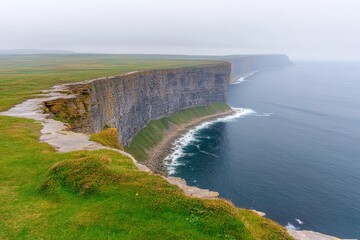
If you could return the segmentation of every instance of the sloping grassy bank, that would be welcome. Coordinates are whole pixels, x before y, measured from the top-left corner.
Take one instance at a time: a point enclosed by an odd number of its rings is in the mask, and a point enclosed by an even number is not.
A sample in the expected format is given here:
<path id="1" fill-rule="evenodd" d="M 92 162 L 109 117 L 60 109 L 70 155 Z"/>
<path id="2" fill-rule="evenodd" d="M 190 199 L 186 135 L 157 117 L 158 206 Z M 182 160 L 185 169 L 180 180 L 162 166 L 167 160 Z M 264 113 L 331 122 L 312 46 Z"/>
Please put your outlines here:
<path id="1" fill-rule="evenodd" d="M 90 151 L 81 151 L 62 154 L 56 153 L 51 146 L 38 142 L 40 125 L 30 120 L 0 116 L 0 239 L 289 239 L 284 228 L 270 220 L 262 218 L 247 210 L 239 209 L 222 200 L 207 200 L 195 199 L 184 196 L 181 191 L 158 176 L 139 171 L 128 158 L 110 150 Z"/>
<path id="2" fill-rule="evenodd" d="M 148 156 L 148 152 L 154 147 L 163 139 L 164 135 L 169 128 L 175 125 L 180 126 L 178 125 L 189 123 L 195 119 L 211 115 L 218 113 L 229 111 L 231 108 L 227 104 L 223 103 L 217 103 L 207 106 L 202 106 L 185 109 L 171 115 L 171 116 L 162 118 L 162 119 L 149 121 L 149 124 L 138 133 L 133 140 L 130 146 L 125 147 L 125 150 L 133 155 L 138 161 L 142 161 L 147 160 Z"/>

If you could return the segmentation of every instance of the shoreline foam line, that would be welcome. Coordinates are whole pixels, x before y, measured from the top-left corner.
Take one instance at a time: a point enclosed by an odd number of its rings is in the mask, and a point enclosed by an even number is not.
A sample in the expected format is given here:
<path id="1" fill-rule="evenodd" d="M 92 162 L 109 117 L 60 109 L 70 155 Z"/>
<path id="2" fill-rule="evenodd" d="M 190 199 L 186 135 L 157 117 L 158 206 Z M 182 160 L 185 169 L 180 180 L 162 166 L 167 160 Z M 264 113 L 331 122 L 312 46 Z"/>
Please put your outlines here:
<path id="1" fill-rule="evenodd" d="M 237 77 L 237 79 L 233 81 L 232 79 L 229 84 L 232 85 L 240 84 L 241 83 L 245 81 L 249 78 L 255 74 L 266 71 L 277 70 L 277 69 L 281 69 L 281 67 L 272 67 L 268 68 L 264 68 L 251 72 L 240 77 Z"/>
<path id="2" fill-rule="evenodd" d="M 215 123 L 220 122 L 229 122 L 233 121 L 238 118 L 240 118 L 251 115 L 260 116 L 264 115 L 258 115 L 254 110 L 245 108 L 231 108 L 236 112 L 233 114 L 225 117 L 221 117 L 214 120 L 207 121 L 200 124 L 191 129 L 174 141 L 172 149 L 172 153 L 165 157 L 164 164 L 167 169 L 170 176 L 176 172 L 176 167 L 183 164 L 177 161 L 177 160 L 185 155 L 183 148 L 190 144 L 196 140 L 196 135 L 199 131 L 208 127 Z"/>
<path id="3" fill-rule="evenodd" d="M 247 81 L 245 80 L 257 73 L 264 71 L 265 70 L 258 70 L 256 71 L 250 72 L 250 73 L 240 77 L 236 80 L 232 82 L 230 82 L 230 85 L 234 85 L 239 84 L 245 81 Z"/>

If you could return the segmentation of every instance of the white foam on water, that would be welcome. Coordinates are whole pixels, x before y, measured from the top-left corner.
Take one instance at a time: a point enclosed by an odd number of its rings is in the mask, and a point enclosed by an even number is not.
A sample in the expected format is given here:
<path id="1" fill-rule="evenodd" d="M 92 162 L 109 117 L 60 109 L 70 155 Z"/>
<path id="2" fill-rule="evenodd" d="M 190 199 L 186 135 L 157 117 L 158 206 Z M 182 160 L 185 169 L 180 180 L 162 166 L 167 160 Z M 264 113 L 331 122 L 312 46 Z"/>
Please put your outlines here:
<path id="1" fill-rule="evenodd" d="M 267 117 L 268 117 L 274 114 L 275 113 L 256 113 L 256 116 Z"/>
<path id="2" fill-rule="evenodd" d="M 257 70 L 259 71 L 255 71 L 241 77 L 235 81 L 230 83 L 230 84 L 234 85 L 239 84 L 245 81 L 246 81 L 246 79 L 257 73 L 263 71 L 261 70 Z"/>
<path id="3" fill-rule="evenodd" d="M 301 220 L 296 218 L 294 219 L 301 225 L 303 225 L 305 223 Z"/>
<path id="4" fill-rule="evenodd" d="M 169 175 L 173 175 L 176 171 L 176 167 L 180 165 L 184 165 L 184 163 L 179 162 L 178 159 L 187 155 L 184 151 L 185 146 L 186 146 L 197 141 L 196 134 L 201 130 L 210 126 L 215 123 L 220 122 L 231 122 L 236 120 L 236 119 L 245 117 L 251 115 L 264 117 L 272 115 L 271 113 L 258 113 L 252 109 L 242 108 L 231 108 L 236 112 L 229 116 L 223 117 L 203 123 L 191 129 L 185 134 L 173 142 L 172 153 L 167 156 L 164 160 L 165 167 L 167 168 Z M 220 157 L 213 154 L 199 150 L 204 153 L 212 155 L 216 157 Z"/>
<path id="5" fill-rule="evenodd" d="M 300 229 L 296 227 L 289 222 L 287 222 L 289 223 L 285 226 L 287 230 L 298 230 Z"/>
<path id="6" fill-rule="evenodd" d="M 197 145 L 198 150 L 203 153 L 207 155 L 210 155 L 215 157 L 217 158 L 220 156 L 207 152 L 200 149 L 200 145 Z"/>

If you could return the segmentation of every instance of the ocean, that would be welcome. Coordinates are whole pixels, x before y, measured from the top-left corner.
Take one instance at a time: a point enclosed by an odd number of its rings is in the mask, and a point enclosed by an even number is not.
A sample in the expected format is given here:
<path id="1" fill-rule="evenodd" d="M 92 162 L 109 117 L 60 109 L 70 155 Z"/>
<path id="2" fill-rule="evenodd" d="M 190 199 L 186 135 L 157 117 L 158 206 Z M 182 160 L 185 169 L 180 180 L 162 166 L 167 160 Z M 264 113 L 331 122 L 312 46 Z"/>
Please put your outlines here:
<path id="1" fill-rule="evenodd" d="M 193 129 L 176 142 L 173 153 L 168 157 L 168 168 L 171 175 L 183 178 L 191 185 L 219 192 L 220 196 L 233 202 L 236 206 L 265 212 L 267 217 L 291 229 L 311 230 L 343 238 L 360 238 L 360 63 L 342 62 L 297 62 L 294 67 L 258 72 L 241 79 L 235 84 L 229 85 L 228 104 L 239 112 L 235 115 L 204 124 Z"/>

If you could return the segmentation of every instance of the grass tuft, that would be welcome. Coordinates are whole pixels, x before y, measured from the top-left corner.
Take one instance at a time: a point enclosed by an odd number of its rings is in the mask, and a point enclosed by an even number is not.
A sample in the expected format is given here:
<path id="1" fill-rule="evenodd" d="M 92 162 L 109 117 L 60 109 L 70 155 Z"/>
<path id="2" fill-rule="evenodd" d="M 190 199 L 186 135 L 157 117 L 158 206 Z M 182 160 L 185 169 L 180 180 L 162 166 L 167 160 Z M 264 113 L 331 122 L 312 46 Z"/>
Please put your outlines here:
<path id="1" fill-rule="evenodd" d="M 56 188 L 56 184 L 72 192 L 77 193 L 81 195 L 88 195 L 95 194 L 99 192 L 102 186 L 116 183 L 120 180 L 108 167 L 105 162 L 110 162 L 108 161 L 103 161 L 96 159 L 94 159 L 88 156 L 74 160 L 68 161 L 59 162 L 52 166 L 48 178 L 40 185 L 39 190 L 42 192 L 51 192 Z"/>
<path id="2" fill-rule="evenodd" d="M 118 138 L 117 129 L 115 128 L 111 128 L 107 127 L 109 128 L 104 128 L 104 130 L 98 133 L 95 133 L 91 135 L 90 140 L 97 142 L 98 142 L 103 145 L 106 146 L 113 148 L 120 149 L 120 144 Z"/>

